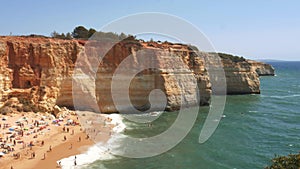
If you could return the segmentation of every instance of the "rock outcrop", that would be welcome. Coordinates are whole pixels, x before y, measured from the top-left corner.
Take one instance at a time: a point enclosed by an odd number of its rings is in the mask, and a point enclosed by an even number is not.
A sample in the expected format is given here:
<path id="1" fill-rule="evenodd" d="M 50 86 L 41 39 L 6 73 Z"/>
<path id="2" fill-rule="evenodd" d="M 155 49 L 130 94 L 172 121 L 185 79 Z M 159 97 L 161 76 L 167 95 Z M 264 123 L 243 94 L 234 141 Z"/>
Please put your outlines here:
<path id="1" fill-rule="evenodd" d="M 131 64 L 124 64 L 125 72 L 119 80 L 119 88 L 115 90 L 120 100 L 119 108 L 126 109 L 129 103 L 126 100 L 127 96 L 122 94 L 124 89 L 126 78 L 130 78 L 134 72 L 144 68 L 140 71 L 131 79 L 128 91 L 131 102 L 136 109 L 145 110 L 152 106 L 149 102 L 149 95 L 153 89 L 161 89 L 165 95 L 167 100 L 166 109 L 171 110 L 177 110 L 181 105 L 188 106 L 197 104 L 204 105 L 209 104 L 210 97 L 212 92 L 209 71 L 205 65 L 210 62 L 208 58 L 213 57 L 213 55 L 193 50 L 190 46 L 181 44 L 132 41 L 126 41 L 118 43 L 109 50 L 100 62 L 97 58 L 85 57 L 87 55 L 98 55 L 102 48 L 112 44 L 97 42 L 95 47 L 84 48 L 86 41 L 68 40 L 62 40 L 49 38 L 35 37 L 0 37 L 0 101 L 4 107 L 8 101 L 14 100 L 15 105 L 21 106 L 27 105 L 26 109 L 34 111 L 56 112 L 57 106 L 64 106 L 72 108 L 74 106 L 73 97 L 73 90 L 78 93 L 82 93 L 83 95 L 79 104 L 79 108 L 96 110 L 96 107 L 89 107 L 91 102 L 95 101 L 101 112 L 108 113 L 119 111 L 114 104 L 112 93 L 112 81 L 115 73 L 123 62 L 128 56 L 132 56 Z M 259 62 L 244 60 L 237 62 L 222 58 L 227 84 L 227 94 L 239 94 L 260 93 L 259 82 L 259 76 L 268 75 L 274 75 L 274 69 L 270 65 Z M 88 78 L 83 81 L 82 86 L 73 87 L 79 81 L 73 81 L 72 77 L 76 71 Z M 163 100 L 153 100 L 159 107 Z M 91 65 L 98 63 L 96 68 Z M 194 99 L 200 97 L 199 101 Z M 85 65 L 80 68 L 80 64 Z M 197 85 L 198 93 L 195 87 Z"/>
<path id="2" fill-rule="evenodd" d="M 275 70 L 272 66 L 272 65 L 261 62 L 259 62 L 251 60 L 247 60 L 247 62 L 251 65 L 252 71 L 254 71 L 260 76 L 274 76 L 275 74 Z"/>
<path id="3" fill-rule="evenodd" d="M 1 96 L 0 94 L 1 103 L 12 97 L 16 97 L 22 100 L 28 100 L 24 103 L 36 111 L 52 111 L 52 108 L 57 104 L 62 106 L 66 104 L 71 106 L 71 102 L 67 103 L 67 101 L 71 101 L 72 75 L 72 70 L 77 57 L 83 48 L 77 41 L 69 41 L 46 38 L 14 37 L 0 37 L 0 62 L 1 66 L 0 75 L 0 87 Z M 60 93 L 66 89 L 70 89 L 64 93 Z"/>

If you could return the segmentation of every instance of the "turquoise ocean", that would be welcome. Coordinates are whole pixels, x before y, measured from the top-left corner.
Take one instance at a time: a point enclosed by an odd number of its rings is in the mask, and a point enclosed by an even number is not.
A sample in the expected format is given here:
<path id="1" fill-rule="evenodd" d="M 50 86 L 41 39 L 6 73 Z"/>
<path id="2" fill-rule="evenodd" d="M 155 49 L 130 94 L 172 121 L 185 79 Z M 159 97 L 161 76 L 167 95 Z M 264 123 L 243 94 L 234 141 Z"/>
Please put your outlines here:
<path id="1" fill-rule="evenodd" d="M 261 94 L 257 95 L 239 95 L 227 96 L 224 114 L 217 129 L 209 140 L 203 144 L 198 143 L 199 134 L 208 113 L 209 107 L 201 107 L 196 121 L 190 133 L 176 147 L 165 153 L 154 157 L 148 158 L 134 159 L 122 157 L 116 157 L 109 160 L 99 160 L 85 167 L 91 169 L 107 168 L 108 169 L 203 169 L 256 169 L 263 168 L 268 165 L 275 154 L 280 155 L 286 155 L 290 153 L 295 153 L 300 152 L 300 62 L 270 62 L 276 70 L 276 76 L 272 76 L 260 77 L 261 83 Z M 143 137 L 152 136 L 160 133 L 167 129 L 173 123 L 177 116 L 178 112 L 165 112 L 158 119 L 154 121 L 152 127 L 145 124 L 134 123 L 124 119 L 123 122 L 127 125 L 126 134 L 133 137 Z M 191 107 L 190 111 L 194 111 Z"/>

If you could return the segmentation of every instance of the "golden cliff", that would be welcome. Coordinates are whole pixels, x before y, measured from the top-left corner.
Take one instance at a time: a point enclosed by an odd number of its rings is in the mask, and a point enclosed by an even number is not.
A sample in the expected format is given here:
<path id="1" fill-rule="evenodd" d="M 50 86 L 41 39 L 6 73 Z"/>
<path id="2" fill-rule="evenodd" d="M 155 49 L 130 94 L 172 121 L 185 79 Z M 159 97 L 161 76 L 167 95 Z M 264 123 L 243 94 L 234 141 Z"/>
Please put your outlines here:
<path id="1" fill-rule="evenodd" d="M 12 111 L 39 111 L 55 113 L 59 107 L 65 106 L 72 108 L 74 105 L 73 94 L 72 90 L 79 90 L 74 93 L 85 93 L 86 99 L 83 96 L 78 106 L 83 109 L 91 109 L 95 111 L 96 107 L 90 106 L 90 101 L 96 101 L 97 105 L 103 113 L 117 112 L 111 93 L 112 79 L 114 74 L 124 59 L 131 55 L 133 59 L 131 64 L 123 65 L 131 71 L 134 71 L 144 67 L 145 69 L 136 74 L 130 83 L 128 92 L 133 106 L 141 110 L 148 109 L 150 105 L 148 97 L 153 89 L 161 89 L 166 96 L 167 103 L 166 110 L 177 110 L 181 104 L 187 106 L 191 106 L 197 104 L 196 98 L 197 92 L 193 86 L 198 85 L 200 96 L 199 105 L 205 105 L 209 104 L 211 92 L 211 86 L 209 74 L 205 65 L 206 59 L 210 54 L 192 50 L 188 45 L 179 44 L 165 43 L 131 41 L 121 42 L 115 45 L 110 49 L 100 63 L 90 58 L 80 61 L 79 57 L 85 55 L 89 52 L 97 54 L 96 50 L 108 44 L 98 42 L 97 48 L 90 47 L 89 50 L 85 49 L 85 41 L 69 40 L 63 40 L 39 37 L 0 37 L 0 102 L 2 105 L 1 111 L 9 112 Z M 260 93 L 259 76 L 266 75 L 274 75 L 274 69 L 270 65 L 258 62 L 248 60 L 236 61 L 229 59 L 222 59 L 227 82 L 227 94 L 239 94 Z M 72 78 L 75 71 L 79 72 L 84 75 L 95 73 L 94 77 L 85 81 L 85 87 L 74 87 L 79 80 L 75 81 Z M 96 62 L 99 66 L 96 71 L 92 66 L 82 67 L 79 71 L 75 64 L 82 63 L 89 65 Z M 115 90 L 120 93 L 118 97 L 126 99 L 122 94 L 122 81 L 119 81 L 120 88 Z M 122 109 L 126 109 L 128 102 L 122 100 L 119 105 Z M 145 57 L 141 57 L 141 55 L 145 56 L 150 55 L 151 61 L 145 63 Z M 132 75 L 122 74 L 123 78 Z M 159 104 L 162 100 L 155 100 Z M 154 68 L 149 67 L 150 62 Z M 94 89 L 94 91 L 89 91 L 89 89 Z M 185 93 L 184 97 L 180 94 Z"/>

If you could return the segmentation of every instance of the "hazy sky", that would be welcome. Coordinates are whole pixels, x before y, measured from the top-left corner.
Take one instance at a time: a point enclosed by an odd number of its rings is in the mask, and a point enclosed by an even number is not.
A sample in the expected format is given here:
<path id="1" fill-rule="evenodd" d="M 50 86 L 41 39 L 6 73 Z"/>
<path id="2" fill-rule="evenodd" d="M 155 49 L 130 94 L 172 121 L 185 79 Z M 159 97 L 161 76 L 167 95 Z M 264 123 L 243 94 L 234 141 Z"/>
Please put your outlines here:
<path id="1" fill-rule="evenodd" d="M 258 0 L 244 1 L 240 0 L 232 1 L 228 0 L 210 1 L 202 1 L 198 0 L 190 1 L 155 0 L 151 1 L 133 0 L 124 1 L 108 0 L 88 0 L 84 1 L 74 0 L 10 0 L 12 1 L 1 2 L 0 16 L 1 20 L 0 35 L 12 35 L 35 34 L 41 34 L 49 36 L 55 29 L 58 32 L 71 32 L 77 25 L 83 25 L 88 28 L 92 27 L 98 29 L 110 22 L 124 16 L 142 12 L 162 12 L 178 16 L 190 22 L 200 29 L 211 41 L 218 51 L 239 55 L 254 59 L 265 59 L 300 60 L 300 47 L 298 47 L 300 38 L 300 1 L 266 0 Z"/>

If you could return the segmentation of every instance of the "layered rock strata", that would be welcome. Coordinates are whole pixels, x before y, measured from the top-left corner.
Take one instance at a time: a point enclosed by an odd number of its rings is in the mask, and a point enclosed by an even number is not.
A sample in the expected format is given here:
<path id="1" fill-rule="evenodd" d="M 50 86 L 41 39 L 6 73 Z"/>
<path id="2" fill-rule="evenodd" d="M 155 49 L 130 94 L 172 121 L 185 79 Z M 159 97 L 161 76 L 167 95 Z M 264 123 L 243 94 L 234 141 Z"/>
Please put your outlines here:
<path id="1" fill-rule="evenodd" d="M 207 64 L 215 64 L 210 54 L 193 50 L 190 46 L 182 44 L 143 42 L 134 40 L 121 42 L 114 45 L 105 52 L 105 46 L 110 46 L 111 44 L 104 42 L 91 43 L 88 47 L 85 41 L 69 40 L 35 37 L 0 37 L 0 102 L 4 105 L 10 98 L 18 98 L 20 103 L 29 106 L 31 110 L 37 111 L 54 112 L 56 105 L 74 108 L 74 90 L 79 95 L 78 107 L 84 109 L 98 110 L 104 113 L 110 113 L 128 109 L 127 92 L 131 104 L 139 110 L 146 110 L 154 106 L 165 106 L 167 110 L 175 110 L 183 106 L 191 106 L 197 104 L 208 105 L 212 91 L 211 76 Z M 264 63 L 247 60 L 236 62 L 226 59 L 220 59 L 225 71 L 226 85 L 228 94 L 241 94 L 260 93 L 259 76 L 268 75 L 274 75 L 273 67 Z M 149 97 L 154 89 L 159 89 L 164 93 L 164 97 L 159 97 L 150 104 Z M 119 100 L 117 108 L 111 90 Z M 73 79 L 74 74 L 79 77 L 83 74 L 84 80 Z M 124 68 L 119 77 L 115 76 L 120 67 Z M 113 80 L 117 81 L 116 89 L 112 89 Z M 128 63 L 123 63 L 127 58 L 131 58 Z M 93 107 L 91 102 L 95 102 L 97 106 Z M 99 54 L 103 54 L 103 58 L 99 59 Z M 127 85 L 128 91 L 124 91 Z M 162 104 L 166 100 L 166 105 Z M 78 85 L 79 81 L 83 83 Z"/>

